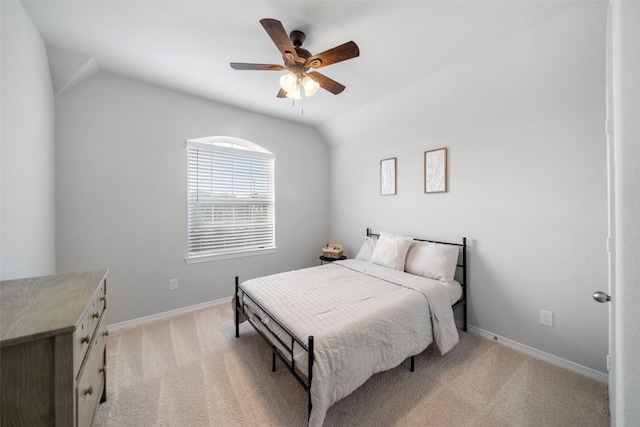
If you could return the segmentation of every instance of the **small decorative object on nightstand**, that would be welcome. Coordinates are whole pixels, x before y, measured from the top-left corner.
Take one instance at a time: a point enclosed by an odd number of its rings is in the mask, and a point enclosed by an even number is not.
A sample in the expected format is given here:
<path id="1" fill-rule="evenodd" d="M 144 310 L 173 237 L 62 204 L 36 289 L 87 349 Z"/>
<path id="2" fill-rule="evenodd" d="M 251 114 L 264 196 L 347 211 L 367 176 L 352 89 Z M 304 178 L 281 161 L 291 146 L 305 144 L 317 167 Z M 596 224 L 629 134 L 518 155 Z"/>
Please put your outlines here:
<path id="1" fill-rule="evenodd" d="M 338 244 L 329 244 L 324 248 L 322 250 L 323 254 L 319 257 L 321 266 L 325 262 L 331 262 L 339 260 L 343 260 L 347 258 L 343 254 L 342 245 Z"/>

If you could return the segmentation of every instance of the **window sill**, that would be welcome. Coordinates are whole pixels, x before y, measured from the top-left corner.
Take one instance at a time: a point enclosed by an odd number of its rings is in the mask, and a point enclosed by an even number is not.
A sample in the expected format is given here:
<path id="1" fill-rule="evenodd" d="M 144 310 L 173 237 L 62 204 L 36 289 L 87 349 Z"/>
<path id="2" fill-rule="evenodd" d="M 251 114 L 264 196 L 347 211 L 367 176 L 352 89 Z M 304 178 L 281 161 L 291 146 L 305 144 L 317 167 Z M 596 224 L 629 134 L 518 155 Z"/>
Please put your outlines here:
<path id="1" fill-rule="evenodd" d="M 210 255 L 188 256 L 184 258 L 186 264 L 191 264 L 230 259 L 237 258 L 260 255 L 272 253 L 277 253 L 277 247 L 272 248 L 252 250 L 247 251 L 230 253 Z"/>

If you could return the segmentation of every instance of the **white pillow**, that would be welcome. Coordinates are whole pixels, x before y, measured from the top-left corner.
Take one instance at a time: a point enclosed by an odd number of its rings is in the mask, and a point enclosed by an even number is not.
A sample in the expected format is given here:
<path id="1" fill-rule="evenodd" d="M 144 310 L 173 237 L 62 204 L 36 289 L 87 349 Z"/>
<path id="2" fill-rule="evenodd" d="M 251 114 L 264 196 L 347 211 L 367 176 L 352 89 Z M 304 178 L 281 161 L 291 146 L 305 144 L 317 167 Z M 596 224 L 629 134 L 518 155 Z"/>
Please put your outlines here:
<path id="1" fill-rule="evenodd" d="M 370 237 L 366 237 L 364 242 L 355 258 L 355 259 L 370 262 L 372 254 L 375 248 L 376 244 L 376 240 Z"/>
<path id="2" fill-rule="evenodd" d="M 379 238 L 371 257 L 371 262 L 376 264 L 403 271 L 407 252 L 413 241 L 413 238 L 409 237 L 398 236 L 381 231 Z"/>
<path id="3" fill-rule="evenodd" d="M 458 259 L 459 249 L 457 246 L 427 242 L 417 242 L 412 245 L 407 254 L 405 268 L 406 272 L 442 281 L 450 281 L 454 279 Z"/>

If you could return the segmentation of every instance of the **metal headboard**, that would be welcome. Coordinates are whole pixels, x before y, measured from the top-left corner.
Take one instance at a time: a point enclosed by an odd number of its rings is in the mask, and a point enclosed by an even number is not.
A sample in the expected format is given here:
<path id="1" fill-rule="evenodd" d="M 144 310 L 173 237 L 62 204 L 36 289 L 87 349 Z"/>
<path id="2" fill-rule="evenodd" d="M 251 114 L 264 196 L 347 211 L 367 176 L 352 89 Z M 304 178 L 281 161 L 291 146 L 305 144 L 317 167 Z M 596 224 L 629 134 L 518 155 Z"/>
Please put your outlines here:
<path id="1" fill-rule="evenodd" d="M 448 242 L 439 241 L 427 239 L 414 238 L 414 240 L 418 241 L 449 245 L 460 247 L 462 254 L 458 258 L 457 267 L 461 268 L 462 278 L 458 281 L 462 287 L 462 294 L 459 300 L 452 306 L 454 310 L 462 306 L 463 308 L 463 330 L 467 332 L 467 312 L 466 301 L 468 281 L 467 268 L 468 268 L 467 261 L 467 237 L 462 237 L 462 243 Z M 368 237 L 380 237 L 379 233 L 373 233 L 370 228 L 366 228 L 366 233 Z"/>

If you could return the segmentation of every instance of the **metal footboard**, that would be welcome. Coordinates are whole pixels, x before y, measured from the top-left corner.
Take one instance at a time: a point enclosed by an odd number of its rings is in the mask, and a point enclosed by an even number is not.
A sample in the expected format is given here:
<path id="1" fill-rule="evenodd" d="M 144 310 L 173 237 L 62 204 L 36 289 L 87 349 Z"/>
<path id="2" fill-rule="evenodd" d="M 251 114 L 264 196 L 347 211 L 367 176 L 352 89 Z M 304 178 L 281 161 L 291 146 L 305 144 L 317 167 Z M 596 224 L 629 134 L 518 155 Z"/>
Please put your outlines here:
<path id="1" fill-rule="evenodd" d="M 248 298 L 261 309 L 263 313 L 278 325 L 290 338 L 290 342 L 286 342 L 275 334 L 271 334 L 290 357 L 287 358 L 283 355 L 277 345 L 270 340 L 245 310 L 246 305 L 241 302 L 238 294 L 239 286 L 239 277 L 235 276 L 235 334 L 237 339 L 239 336 L 240 313 L 244 314 L 247 320 L 263 339 L 272 350 L 272 371 L 275 372 L 276 368 L 276 358 L 280 359 L 308 394 L 308 417 L 310 417 L 312 408 L 311 393 L 311 387 L 313 375 L 314 351 L 314 336 L 309 336 L 306 344 L 296 336 L 276 318 L 262 305 L 249 294 L 242 290 L 242 299 Z M 305 351 L 307 352 L 308 366 L 306 378 L 302 377 L 296 367 L 294 356 L 294 346 L 296 343 Z"/>

